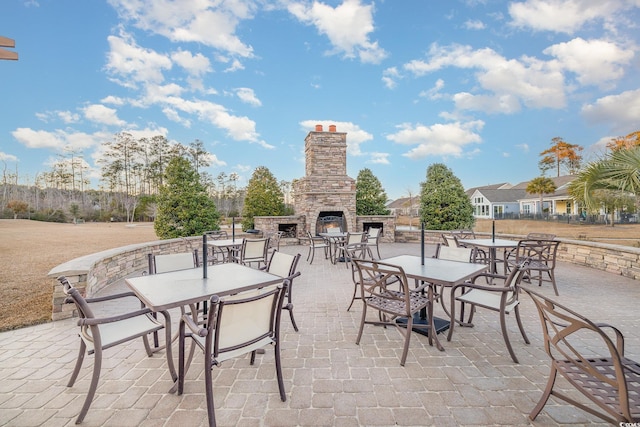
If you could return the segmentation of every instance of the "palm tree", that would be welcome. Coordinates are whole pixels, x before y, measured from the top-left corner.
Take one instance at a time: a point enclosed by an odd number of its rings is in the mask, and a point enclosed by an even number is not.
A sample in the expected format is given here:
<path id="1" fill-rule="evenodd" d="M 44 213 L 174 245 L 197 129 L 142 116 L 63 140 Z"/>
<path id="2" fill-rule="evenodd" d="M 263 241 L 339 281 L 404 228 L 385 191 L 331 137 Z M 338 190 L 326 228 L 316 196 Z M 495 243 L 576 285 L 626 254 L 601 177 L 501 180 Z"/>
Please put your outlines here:
<path id="1" fill-rule="evenodd" d="M 543 209 L 543 194 L 551 194 L 555 192 L 557 188 L 553 180 L 547 177 L 542 176 L 533 179 L 527 184 L 526 191 L 531 194 L 538 194 L 540 197 L 540 212 L 542 215 Z"/>
<path id="2" fill-rule="evenodd" d="M 640 147 L 637 146 L 629 149 L 621 149 L 611 152 L 605 158 L 588 164 L 586 168 L 581 171 L 569 187 L 570 194 L 578 200 L 582 201 L 589 210 L 595 210 L 599 208 L 605 198 L 610 198 L 612 193 L 618 194 L 620 199 L 631 193 L 636 196 L 640 194 Z"/>

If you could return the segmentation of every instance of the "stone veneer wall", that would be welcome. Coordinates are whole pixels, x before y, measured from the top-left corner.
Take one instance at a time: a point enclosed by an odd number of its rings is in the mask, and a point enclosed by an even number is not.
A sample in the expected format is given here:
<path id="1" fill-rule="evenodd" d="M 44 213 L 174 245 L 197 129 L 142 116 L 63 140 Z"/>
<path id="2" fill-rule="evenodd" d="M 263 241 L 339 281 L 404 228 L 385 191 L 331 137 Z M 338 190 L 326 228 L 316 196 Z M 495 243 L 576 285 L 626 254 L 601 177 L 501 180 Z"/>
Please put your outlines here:
<path id="1" fill-rule="evenodd" d="M 295 183 L 294 190 L 295 197 L 294 208 L 296 215 L 305 215 L 307 228 L 303 232 L 310 231 L 315 235 L 317 218 L 321 212 L 336 211 L 343 212 L 348 231 L 356 231 L 356 223 L 355 180 L 346 175 L 346 133 L 333 130 L 324 133 L 320 125 L 318 131 L 310 132 L 305 139 L 305 168 L 306 176 L 300 179 Z"/>
<path id="2" fill-rule="evenodd" d="M 640 281 L 640 248 L 579 240 L 557 238 L 561 243 L 558 248 L 557 257 L 558 261 L 566 262 L 605 271 Z M 420 231 L 400 231 L 396 230 L 395 237 L 397 243 L 420 241 Z M 425 231 L 425 242 L 429 244 L 440 243 L 442 231 Z M 512 235 L 500 235 L 501 238 L 516 240 L 524 238 L 524 236 Z M 475 233 L 479 237 L 490 237 L 490 234 Z"/>
<path id="3" fill-rule="evenodd" d="M 279 224 L 296 224 L 296 237 L 301 238 L 306 237 L 306 217 L 302 215 L 295 215 L 293 216 L 258 216 L 254 217 L 254 225 L 255 229 L 260 230 L 263 236 L 268 236 L 278 231 L 279 231 Z"/>
<path id="4" fill-rule="evenodd" d="M 54 278 L 64 274 L 74 286 L 90 297 L 100 290 L 127 277 L 138 275 L 147 268 L 147 254 L 151 252 L 159 254 L 189 251 L 200 247 L 202 241 L 200 236 L 184 239 L 174 239 L 131 245 L 89 255 L 72 260 L 53 268 L 48 275 L 53 281 L 52 320 L 58 320 L 72 317 L 75 306 L 71 304 L 64 304 L 65 297 L 61 286 Z M 593 268 L 640 280 L 640 248 L 576 240 L 568 240 L 558 239 L 562 242 L 558 251 L 558 259 L 562 261 Z M 420 231 L 395 231 L 395 243 L 420 242 Z M 425 242 L 432 245 L 441 241 L 441 231 L 425 231 Z M 523 236 L 499 235 L 503 238 L 519 239 Z"/>
<path id="5" fill-rule="evenodd" d="M 392 215 L 364 215 L 356 217 L 356 231 L 364 231 L 364 223 L 383 223 L 383 235 L 380 241 L 383 242 L 395 242 L 396 217 Z"/>

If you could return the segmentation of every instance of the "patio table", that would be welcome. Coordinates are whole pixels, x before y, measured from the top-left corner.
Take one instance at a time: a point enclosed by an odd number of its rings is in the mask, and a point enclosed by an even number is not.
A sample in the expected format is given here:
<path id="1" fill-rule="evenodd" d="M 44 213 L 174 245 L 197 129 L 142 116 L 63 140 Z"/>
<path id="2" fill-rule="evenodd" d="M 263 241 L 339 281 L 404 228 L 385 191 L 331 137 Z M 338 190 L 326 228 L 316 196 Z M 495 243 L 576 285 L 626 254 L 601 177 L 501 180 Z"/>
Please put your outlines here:
<path id="1" fill-rule="evenodd" d="M 474 277 L 478 274 L 487 270 L 489 265 L 445 260 L 434 258 L 424 258 L 424 261 L 420 256 L 408 255 L 401 255 L 381 260 L 381 261 L 402 267 L 407 277 L 434 285 L 442 285 L 448 287 L 461 283 Z M 423 334 L 427 333 L 431 330 L 436 331 L 433 335 L 437 348 L 442 351 L 444 350 L 437 337 L 437 334 L 447 329 L 450 324 L 450 320 L 446 320 L 427 315 L 426 310 L 415 317 L 413 321 L 414 324 L 423 325 L 428 324 L 429 329 L 419 328 L 414 328 L 414 331 Z M 434 293 L 431 285 L 428 289 L 428 294 L 432 308 L 434 305 Z"/>
<path id="2" fill-rule="evenodd" d="M 464 245 L 486 248 L 489 252 L 489 263 L 491 267 L 490 272 L 493 274 L 497 274 L 497 258 L 496 253 L 498 248 L 503 249 L 514 248 L 518 246 L 518 241 L 503 239 L 495 239 L 488 238 L 484 239 L 462 239 L 458 242 Z"/>
<path id="3" fill-rule="evenodd" d="M 231 239 L 227 239 L 207 240 L 207 245 L 212 247 L 214 252 L 218 251 L 223 257 L 223 262 L 228 262 L 232 259 L 231 254 L 242 246 L 243 242 L 243 238 L 233 238 Z"/>
<path id="4" fill-rule="evenodd" d="M 318 234 L 329 242 L 330 259 L 334 265 L 336 263 L 337 249 L 338 246 L 343 243 L 348 234 L 347 232 L 323 232 Z"/>
<path id="5" fill-rule="evenodd" d="M 155 312 L 160 312 L 165 315 L 166 323 L 165 327 L 171 330 L 171 320 L 168 310 L 189 305 L 193 307 L 197 303 L 207 300 L 213 295 L 225 296 L 234 294 L 251 289 L 280 283 L 284 280 L 276 275 L 235 263 L 222 263 L 207 267 L 207 278 L 203 278 L 203 268 L 198 268 L 124 279 L 127 285 L 149 309 Z M 166 344 L 166 352 L 169 369 L 173 380 L 177 380 L 170 343 Z"/>

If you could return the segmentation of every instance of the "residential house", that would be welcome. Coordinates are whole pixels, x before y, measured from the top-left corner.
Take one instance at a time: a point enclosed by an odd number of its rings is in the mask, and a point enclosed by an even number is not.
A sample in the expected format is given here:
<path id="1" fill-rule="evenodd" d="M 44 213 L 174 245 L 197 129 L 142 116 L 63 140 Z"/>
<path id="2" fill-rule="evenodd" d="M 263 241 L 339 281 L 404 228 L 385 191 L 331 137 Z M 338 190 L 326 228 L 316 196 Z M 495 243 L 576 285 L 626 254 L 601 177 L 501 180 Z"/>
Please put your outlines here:
<path id="1" fill-rule="evenodd" d="M 516 188 L 507 183 L 500 183 L 481 187 L 477 187 L 466 190 L 467 195 L 470 197 L 471 203 L 474 209 L 474 218 L 495 219 L 508 217 L 519 213 L 520 206 L 518 200 L 526 196 L 526 190 L 520 188 Z"/>
<path id="2" fill-rule="evenodd" d="M 401 216 L 406 216 L 419 217 L 420 197 L 419 195 L 413 197 L 400 198 L 393 201 L 387 204 L 386 206 L 390 211 L 390 215 Z"/>
<path id="3" fill-rule="evenodd" d="M 543 194 L 542 201 L 542 206 L 540 206 L 540 195 L 536 194 L 526 193 L 526 195 L 519 199 L 519 210 L 522 215 L 535 215 L 546 214 L 558 216 L 559 215 L 578 215 L 580 212 L 578 205 L 570 195 L 568 190 L 569 184 L 577 177 L 574 175 L 565 175 L 567 176 L 554 177 L 550 178 L 556 186 L 556 191 L 551 194 Z M 519 183 L 517 187 L 526 189 L 528 182 Z"/>

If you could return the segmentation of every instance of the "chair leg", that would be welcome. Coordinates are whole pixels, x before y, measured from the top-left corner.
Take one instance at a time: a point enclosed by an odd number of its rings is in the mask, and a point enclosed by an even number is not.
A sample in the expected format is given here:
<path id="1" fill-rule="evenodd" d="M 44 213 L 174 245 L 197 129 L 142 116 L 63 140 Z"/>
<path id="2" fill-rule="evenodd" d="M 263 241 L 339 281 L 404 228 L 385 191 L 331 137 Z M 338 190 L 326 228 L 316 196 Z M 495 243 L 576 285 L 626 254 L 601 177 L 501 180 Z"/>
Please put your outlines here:
<path id="1" fill-rule="evenodd" d="M 80 347 L 78 357 L 74 369 L 67 385 L 67 387 L 72 387 L 76 380 L 82 365 L 86 352 L 86 345 L 83 340 L 80 340 Z"/>
<path id="2" fill-rule="evenodd" d="M 278 338 L 275 345 L 275 358 L 276 372 L 281 401 L 286 402 L 286 396 L 283 378 L 281 362 L 280 353 L 280 342 Z"/>
<path id="3" fill-rule="evenodd" d="M 407 319 L 406 327 L 404 331 L 405 339 L 402 356 L 401 357 L 400 365 L 404 367 L 408 352 L 413 325 L 413 317 L 409 316 Z M 431 333 L 429 333 L 429 339 L 431 344 Z"/>
<path id="4" fill-rule="evenodd" d="M 506 345 L 510 355 L 512 359 L 515 363 L 519 363 L 519 362 L 514 352 L 509 339 L 506 323 L 506 315 L 503 311 L 500 314 L 500 323 L 504 341 Z"/>
<path id="5" fill-rule="evenodd" d="M 381 255 L 380 254 L 379 247 L 380 246 L 376 245 L 377 255 L 378 253 L 378 259 L 382 259 Z"/>
<path id="6" fill-rule="evenodd" d="M 545 391 L 543 393 L 539 401 L 530 413 L 529 416 L 530 420 L 534 420 L 546 404 L 551 394 L 555 381 L 557 377 L 557 370 L 553 364 L 551 370 Z"/>
<path id="7" fill-rule="evenodd" d="M 288 294 L 288 304 L 284 307 L 283 308 L 289 311 L 291 322 L 295 331 L 299 332 L 297 325 L 294 318 L 293 311 L 293 304 L 291 301 L 291 296 L 292 295 Z M 290 289 L 287 291 L 290 292 Z"/>
<path id="8" fill-rule="evenodd" d="M 102 358 L 102 349 L 98 347 L 95 349 L 94 358 L 94 365 L 92 377 L 90 384 L 89 390 L 82 408 L 77 418 L 75 423 L 78 424 L 82 423 L 83 420 L 87 413 L 89 409 L 96 392 L 101 370 Z"/>
<path id="9" fill-rule="evenodd" d="M 518 326 L 526 344 L 530 344 L 530 342 L 523 327 L 519 311 L 519 307 L 517 305 L 514 310 L 514 312 L 517 322 Z"/>
<path id="10" fill-rule="evenodd" d="M 215 410 L 213 397 L 212 382 L 212 367 L 209 363 L 205 363 L 205 384 L 206 392 L 207 408 L 209 424 L 210 427 L 216 427 Z"/>
<path id="11" fill-rule="evenodd" d="M 550 281 L 551 281 L 556 296 L 560 296 L 559 295 L 556 283 L 554 271 L 553 270 L 549 270 Z"/>
<path id="12" fill-rule="evenodd" d="M 349 311 L 356 299 L 356 295 L 358 290 L 358 284 L 354 284 L 354 291 L 352 297 L 352 299 L 347 309 L 347 311 Z"/>
<path id="13" fill-rule="evenodd" d="M 367 306 L 368 305 L 364 304 L 361 318 L 361 322 L 358 334 L 356 341 L 356 345 L 359 345 L 360 340 L 362 336 L 363 330 L 365 324 L 366 316 Z"/>
<path id="14" fill-rule="evenodd" d="M 315 248 L 312 249 L 310 246 L 310 253 L 311 257 L 310 264 L 312 264 L 315 254 Z"/>

